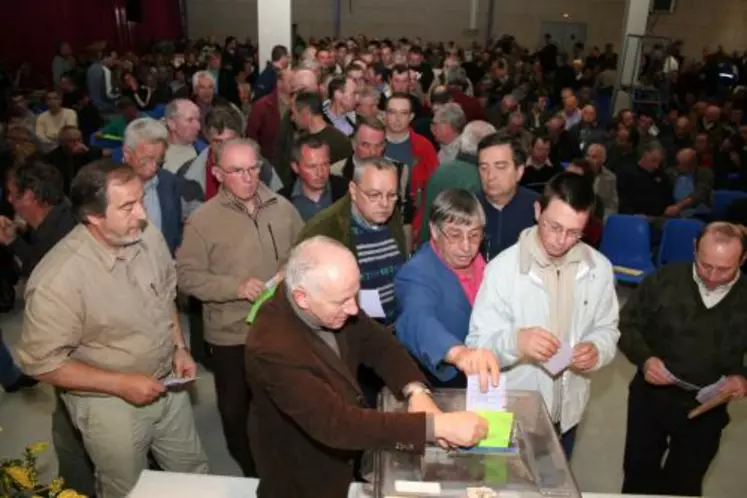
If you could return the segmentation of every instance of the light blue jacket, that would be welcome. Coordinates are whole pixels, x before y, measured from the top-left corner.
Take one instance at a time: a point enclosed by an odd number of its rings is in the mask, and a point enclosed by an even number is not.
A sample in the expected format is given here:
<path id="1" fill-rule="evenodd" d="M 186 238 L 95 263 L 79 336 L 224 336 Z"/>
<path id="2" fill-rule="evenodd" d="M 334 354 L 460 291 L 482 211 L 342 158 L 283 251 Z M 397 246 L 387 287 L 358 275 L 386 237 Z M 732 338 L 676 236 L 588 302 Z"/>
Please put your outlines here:
<path id="1" fill-rule="evenodd" d="M 520 360 L 517 348 L 517 331 L 523 328 L 538 327 L 549 329 L 550 319 L 548 296 L 541 277 L 533 267 L 532 259 L 528 252 L 521 253 L 520 242 L 502 252 L 488 264 L 484 279 L 475 301 L 466 342 L 467 346 L 486 348 L 495 352 L 501 363 L 501 378 L 506 381 L 508 389 L 539 391 L 549 410 L 553 405 L 553 379 L 541 366 Z M 578 267 L 575 283 L 574 296 L 575 307 L 568 335 L 571 346 L 584 341 L 592 341 L 598 349 L 599 359 L 596 370 L 610 363 L 615 356 L 620 333 L 618 327 L 619 309 L 611 263 L 599 252 L 584 244 L 585 255 Z M 582 375 L 567 370 L 562 374 L 563 390 L 561 421 L 561 431 L 565 432 L 579 423 L 589 397 L 589 372 Z"/>

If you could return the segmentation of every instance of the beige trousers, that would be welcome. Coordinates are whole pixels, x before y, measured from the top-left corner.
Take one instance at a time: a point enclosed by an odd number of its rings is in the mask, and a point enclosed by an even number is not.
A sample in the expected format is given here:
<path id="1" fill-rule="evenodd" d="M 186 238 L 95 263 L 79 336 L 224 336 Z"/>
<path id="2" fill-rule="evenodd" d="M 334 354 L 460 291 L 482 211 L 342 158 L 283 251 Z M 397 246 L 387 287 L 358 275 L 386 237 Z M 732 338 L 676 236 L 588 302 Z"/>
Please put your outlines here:
<path id="1" fill-rule="evenodd" d="M 132 405 L 122 399 L 110 396 L 100 397 L 67 394 L 61 395 L 71 415 L 72 422 L 81 432 L 86 449 L 96 469 L 97 496 L 101 498 L 125 498 L 137 482 L 141 472 L 147 468 L 147 455 L 150 450 L 158 464 L 166 471 L 194 473 L 209 473 L 209 466 L 195 424 L 193 411 L 187 391 L 168 392 L 150 405 L 140 407 Z"/>

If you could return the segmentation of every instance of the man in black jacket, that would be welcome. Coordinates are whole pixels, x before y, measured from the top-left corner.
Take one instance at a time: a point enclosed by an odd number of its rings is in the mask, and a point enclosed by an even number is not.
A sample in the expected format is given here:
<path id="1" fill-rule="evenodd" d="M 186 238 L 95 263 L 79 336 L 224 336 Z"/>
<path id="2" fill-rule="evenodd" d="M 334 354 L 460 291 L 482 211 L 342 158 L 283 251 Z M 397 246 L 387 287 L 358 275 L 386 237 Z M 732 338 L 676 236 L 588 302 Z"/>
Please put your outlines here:
<path id="1" fill-rule="evenodd" d="M 740 266 L 745 260 L 746 241 L 740 228 L 728 223 L 716 222 L 707 226 L 696 242 L 696 262 L 667 265 L 645 280 L 621 310 L 619 348 L 639 370 L 630 385 L 624 465 L 625 476 L 622 491 L 627 494 L 701 496 L 703 478 L 718 450 L 722 431 L 729 421 L 726 405 L 722 404 L 690 420 L 687 414 L 709 397 L 723 394 L 731 400 L 743 398 L 747 393 L 747 369 L 743 363 L 747 350 L 747 280 L 740 275 Z M 666 461 L 662 464 L 663 456 L 668 451 Z M 714 386 L 705 392 L 703 386 Z"/>

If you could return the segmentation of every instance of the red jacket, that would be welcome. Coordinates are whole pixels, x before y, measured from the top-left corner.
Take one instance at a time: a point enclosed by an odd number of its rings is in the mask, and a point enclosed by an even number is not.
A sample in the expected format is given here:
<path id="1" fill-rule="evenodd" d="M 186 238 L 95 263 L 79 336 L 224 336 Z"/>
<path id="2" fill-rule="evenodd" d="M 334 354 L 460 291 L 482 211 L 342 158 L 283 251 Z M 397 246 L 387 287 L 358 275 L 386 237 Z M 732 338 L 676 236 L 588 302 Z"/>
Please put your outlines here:
<path id="1" fill-rule="evenodd" d="M 272 159 L 274 154 L 276 139 L 281 120 L 279 107 L 277 89 L 271 93 L 261 98 L 252 105 L 252 107 L 246 130 L 246 136 L 257 141 L 261 150 L 262 156 L 267 159 Z"/>
<path id="2" fill-rule="evenodd" d="M 413 235 L 413 241 L 419 240 L 419 233 L 422 221 L 425 201 L 425 191 L 428 181 L 439 165 L 437 153 L 433 145 L 424 137 L 410 130 L 410 142 L 412 146 L 412 151 L 415 162 L 410 175 L 410 194 L 414 213 L 412 225 Z"/>

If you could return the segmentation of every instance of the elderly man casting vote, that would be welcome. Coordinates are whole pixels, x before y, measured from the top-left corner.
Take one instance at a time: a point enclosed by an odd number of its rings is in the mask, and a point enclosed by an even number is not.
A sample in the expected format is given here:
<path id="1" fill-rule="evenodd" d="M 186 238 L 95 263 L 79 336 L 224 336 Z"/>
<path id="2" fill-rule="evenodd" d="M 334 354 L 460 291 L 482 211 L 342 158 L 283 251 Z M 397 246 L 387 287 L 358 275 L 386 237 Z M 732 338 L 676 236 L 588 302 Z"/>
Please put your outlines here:
<path id="1" fill-rule="evenodd" d="M 259 496 L 263 498 L 343 498 L 352 480 L 355 457 L 360 450 L 423 452 L 428 440 L 455 446 L 472 446 L 487 435 L 487 422 L 476 414 L 467 412 L 441 413 L 434 403 L 415 364 L 388 330 L 359 311 L 356 298 L 360 287 L 358 263 L 352 253 L 340 243 L 323 236 L 315 236 L 301 243 L 292 251 L 285 272 L 285 283 L 280 285 L 273 299 L 265 304 L 247 338 L 246 359 L 247 374 L 253 394 L 249 427 L 250 439 L 260 478 Z M 408 400 L 410 413 L 381 413 L 367 407 L 354 373 L 361 363 L 373 369 L 396 395 Z"/>
<path id="2" fill-rule="evenodd" d="M 471 348 L 464 345 L 473 304 L 483 278 L 486 263 L 479 251 L 485 225 L 485 214 L 479 200 L 471 193 L 462 189 L 446 189 L 437 195 L 431 208 L 429 221 L 431 241 L 420 249 L 415 256 L 404 265 L 395 278 L 395 289 L 399 311 L 395 329 L 398 338 L 421 365 L 431 385 L 441 387 L 466 387 L 466 375 L 479 374 L 484 386 L 491 376 L 497 386 L 499 366 L 495 354 L 487 349 Z"/>

